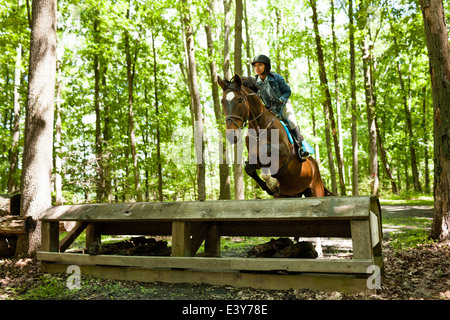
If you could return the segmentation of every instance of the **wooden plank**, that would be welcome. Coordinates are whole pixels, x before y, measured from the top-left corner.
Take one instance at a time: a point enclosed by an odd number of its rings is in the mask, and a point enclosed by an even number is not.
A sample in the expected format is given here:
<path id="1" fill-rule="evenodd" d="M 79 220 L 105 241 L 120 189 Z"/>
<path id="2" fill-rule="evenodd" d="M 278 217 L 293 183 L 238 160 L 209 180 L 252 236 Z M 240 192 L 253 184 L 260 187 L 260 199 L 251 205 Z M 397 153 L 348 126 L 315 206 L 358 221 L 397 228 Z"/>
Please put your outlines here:
<path id="1" fill-rule="evenodd" d="M 370 235 L 370 227 L 369 220 L 352 220 L 351 223 L 352 240 L 353 248 L 353 259 L 372 259 L 373 257 L 371 242 Z"/>
<path id="2" fill-rule="evenodd" d="M 176 256 L 187 257 L 192 255 L 191 232 L 191 224 L 188 222 L 182 222 L 176 221 L 172 223 L 172 256 Z"/>
<path id="3" fill-rule="evenodd" d="M 59 246 L 59 250 L 60 252 L 64 252 L 75 240 L 84 230 L 87 227 L 88 223 L 86 222 L 77 222 L 74 228 L 70 231 L 67 234 L 61 241 Z"/>
<path id="4" fill-rule="evenodd" d="M 51 252 L 58 252 L 59 250 L 59 223 L 54 221 L 48 222 L 42 222 L 41 225 L 41 250 Z"/>
<path id="5" fill-rule="evenodd" d="M 88 274 L 100 278 L 127 281 L 159 282 L 170 283 L 203 283 L 222 286 L 228 285 L 235 287 L 248 287 L 260 289 L 275 290 L 307 289 L 323 291 L 344 291 L 347 293 L 352 293 L 367 292 L 372 291 L 367 288 L 367 275 L 361 276 L 357 276 L 345 274 L 314 274 L 306 273 L 289 275 L 281 274 L 253 273 L 243 273 L 235 271 L 228 272 L 224 272 L 220 270 L 205 271 L 158 269 L 132 268 L 125 267 L 83 265 L 79 267 L 82 274 Z M 53 273 L 66 273 L 69 265 L 65 264 L 58 264 L 42 262 L 41 267 L 44 272 Z"/>
<path id="6" fill-rule="evenodd" d="M 190 269 L 249 271 L 275 271 L 298 272 L 331 273 L 367 274 L 367 268 L 374 263 L 369 259 L 354 260 L 342 259 L 300 259 L 254 258 L 241 258 L 229 257 L 225 258 L 185 257 L 131 256 L 107 255 L 95 255 L 68 253 L 51 253 L 40 251 L 37 256 L 38 260 L 42 261 L 81 265 L 98 265 L 121 266 L 148 268 L 167 268 Z"/>
<path id="7" fill-rule="evenodd" d="M 370 204 L 374 196 L 362 196 L 360 197 L 333 197 L 311 198 L 294 198 L 247 200 L 220 200 L 208 201 L 133 203 L 91 204 L 70 205 L 53 207 L 46 211 L 41 218 L 42 221 L 143 221 L 147 220 L 176 221 L 240 221 L 249 219 L 269 221 L 309 219 L 325 218 L 330 219 L 355 219 L 368 218 Z"/>

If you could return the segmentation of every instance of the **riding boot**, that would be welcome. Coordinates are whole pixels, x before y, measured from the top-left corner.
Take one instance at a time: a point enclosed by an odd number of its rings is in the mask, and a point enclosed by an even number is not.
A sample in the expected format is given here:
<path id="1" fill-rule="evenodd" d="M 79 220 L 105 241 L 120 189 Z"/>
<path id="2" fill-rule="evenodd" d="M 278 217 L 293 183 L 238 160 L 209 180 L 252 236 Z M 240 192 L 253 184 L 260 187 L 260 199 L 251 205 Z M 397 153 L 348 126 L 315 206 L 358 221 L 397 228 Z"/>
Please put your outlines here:
<path id="1" fill-rule="evenodd" d="M 305 161 L 306 159 L 309 155 L 309 153 L 305 150 L 304 149 L 302 145 L 303 137 L 301 134 L 298 126 L 297 126 L 292 130 L 290 131 L 294 140 L 295 144 L 297 145 L 298 153 L 299 156 L 301 161 Z"/>

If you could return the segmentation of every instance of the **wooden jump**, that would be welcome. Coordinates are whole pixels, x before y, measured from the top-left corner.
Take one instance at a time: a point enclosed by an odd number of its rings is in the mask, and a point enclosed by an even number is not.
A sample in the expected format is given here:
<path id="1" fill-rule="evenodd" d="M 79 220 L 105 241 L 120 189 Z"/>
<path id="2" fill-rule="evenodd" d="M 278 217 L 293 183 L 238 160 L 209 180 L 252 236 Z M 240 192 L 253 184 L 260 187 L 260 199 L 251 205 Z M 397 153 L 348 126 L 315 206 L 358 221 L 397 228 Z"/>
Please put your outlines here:
<path id="1" fill-rule="evenodd" d="M 376 196 L 358 197 L 295 198 L 256 200 L 226 200 L 195 202 L 175 202 L 92 204 L 57 206 L 49 209 L 42 216 L 42 247 L 37 256 L 46 272 L 66 272 L 68 265 L 77 265 L 85 273 L 113 279 L 177 283 L 183 282 L 271 289 L 286 289 L 305 288 L 329 291 L 361 292 L 367 290 L 367 279 L 374 272 L 369 267 L 376 264 L 383 271 L 381 216 L 380 206 Z M 228 258 L 220 257 L 220 236 L 240 236 L 339 237 L 352 239 L 353 259 Z M 86 229 L 86 248 L 101 242 L 101 235 L 167 235 L 172 237 L 172 257 L 100 255 L 65 253 L 73 241 Z M 76 226 L 60 242 L 58 227 L 60 221 L 76 221 Z M 197 252 L 203 241 L 205 250 L 201 258 Z"/>

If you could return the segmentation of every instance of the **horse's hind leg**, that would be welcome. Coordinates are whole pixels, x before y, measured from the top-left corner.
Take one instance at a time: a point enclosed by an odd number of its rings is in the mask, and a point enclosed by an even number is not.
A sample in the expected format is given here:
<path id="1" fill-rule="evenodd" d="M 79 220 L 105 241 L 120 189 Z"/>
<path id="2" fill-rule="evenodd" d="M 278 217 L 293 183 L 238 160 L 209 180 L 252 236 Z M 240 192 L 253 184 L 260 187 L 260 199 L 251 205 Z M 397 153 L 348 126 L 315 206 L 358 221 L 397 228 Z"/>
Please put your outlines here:
<path id="1" fill-rule="evenodd" d="M 254 164 L 249 164 L 246 160 L 245 165 L 245 172 L 251 177 L 260 185 L 262 189 L 268 193 L 269 195 L 273 195 L 274 194 L 267 186 L 266 182 L 260 178 L 256 171 L 256 165 Z"/>

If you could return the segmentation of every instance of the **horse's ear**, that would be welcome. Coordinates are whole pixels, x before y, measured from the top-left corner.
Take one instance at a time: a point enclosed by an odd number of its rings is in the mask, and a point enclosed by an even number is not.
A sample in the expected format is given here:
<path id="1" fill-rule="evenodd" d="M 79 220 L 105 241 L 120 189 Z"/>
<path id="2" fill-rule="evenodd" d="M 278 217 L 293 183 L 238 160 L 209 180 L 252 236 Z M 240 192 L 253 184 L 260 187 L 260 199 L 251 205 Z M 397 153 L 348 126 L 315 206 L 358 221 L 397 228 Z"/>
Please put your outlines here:
<path id="1" fill-rule="evenodd" d="M 224 81 L 218 76 L 217 77 L 217 82 L 222 89 L 224 89 L 226 85 Z"/>
<path id="2" fill-rule="evenodd" d="M 234 82 L 238 88 L 241 88 L 243 84 L 243 82 L 241 78 L 238 74 L 235 74 L 234 78 Z"/>

